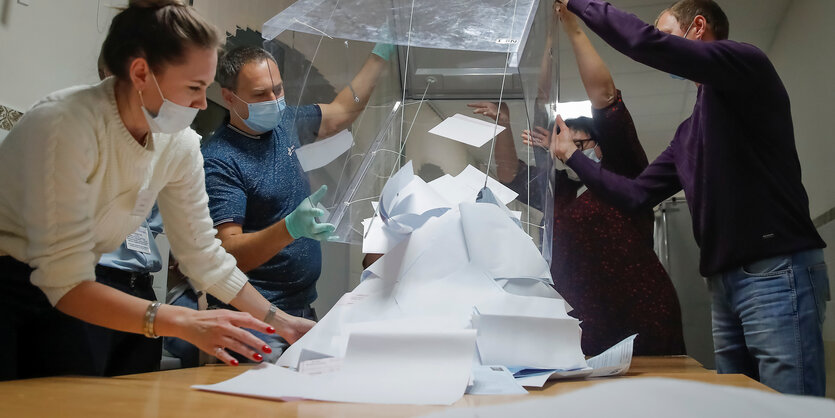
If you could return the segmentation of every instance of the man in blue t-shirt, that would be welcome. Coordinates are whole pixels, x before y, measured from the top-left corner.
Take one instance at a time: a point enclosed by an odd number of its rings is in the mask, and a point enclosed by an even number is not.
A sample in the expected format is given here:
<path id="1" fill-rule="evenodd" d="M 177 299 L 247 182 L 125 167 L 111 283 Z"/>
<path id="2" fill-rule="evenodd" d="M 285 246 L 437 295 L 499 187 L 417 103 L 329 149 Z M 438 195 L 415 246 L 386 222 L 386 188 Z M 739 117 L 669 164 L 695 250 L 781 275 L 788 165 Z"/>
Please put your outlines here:
<path id="1" fill-rule="evenodd" d="M 315 320 L 316 316 L 310 304 L 316 299 L 316 283 L 321 271 L 321 241 L 329 238 L 334 225 L 319 223 L 314 219 L 324 213 L 315 207 L 326 191 L 324 186 L 311 195 L 310 184 L 294 152 L 302 145 L 331 136 L 350 126 L 364 108 L 394 49 L 393 45 L 376 46 L 361 70 L 331 103 L 289 107 L 285 103 L 282 79 L 275 61 L 270 53 L 258 47 L 242 46 L 228 51 L 219 59 L 217 76 L 225 103 L 230 112 L 229 119 L 202 147 L 210 212 L 223 247 L 237 259 L 239 268 L 249 276 L 250 283 L 278 308 L 290 314 Z M 272 358 L 277 358 L 286 346 L 284 341 L 270 336 L 259 335 L 273 346 Z M 187 293 L 176 304 L 197 305 L 193 293 Z M 182 358 L 180 350 L 170 348 L 166 342 L 166 349 Z M 210 298 L 209 305 L 217 305 Z M 192 363 L 184 359 L 185 366 Z"/>

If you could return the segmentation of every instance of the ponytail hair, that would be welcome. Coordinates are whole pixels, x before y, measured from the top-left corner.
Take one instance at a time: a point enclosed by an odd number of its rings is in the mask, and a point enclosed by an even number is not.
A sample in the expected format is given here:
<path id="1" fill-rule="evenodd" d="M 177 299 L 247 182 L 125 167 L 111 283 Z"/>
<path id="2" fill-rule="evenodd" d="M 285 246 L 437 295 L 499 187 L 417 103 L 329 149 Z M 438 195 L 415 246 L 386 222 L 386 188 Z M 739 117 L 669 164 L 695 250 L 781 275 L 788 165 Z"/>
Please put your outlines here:
<path id="1" fill-rule="evenodd" d="M 131 0 L 128 7 L 114 17 L 101 51 L 103 63 L 117 78 L 127 79 L 130 64 L 134 59 L 142 57 L 146 59 L 152 71 L 159 73 L 165 65 L 182 63 L 185 58 L 185 51 L 190 46 L 208 49 L 217 49 L 221 43 L 221 39 L 215 27 L 197 14 L 193 8 L 185 5 L 176 0 Z"/>

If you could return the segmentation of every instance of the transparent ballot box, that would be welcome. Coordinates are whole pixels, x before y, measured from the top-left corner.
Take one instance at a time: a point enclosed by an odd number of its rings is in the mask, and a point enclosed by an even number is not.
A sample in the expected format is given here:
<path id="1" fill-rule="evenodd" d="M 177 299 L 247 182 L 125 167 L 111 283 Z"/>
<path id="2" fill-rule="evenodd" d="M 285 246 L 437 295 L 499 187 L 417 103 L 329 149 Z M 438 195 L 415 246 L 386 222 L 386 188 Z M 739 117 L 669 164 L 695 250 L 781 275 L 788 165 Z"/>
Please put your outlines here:
<path id="1" fill-rule="evenodd" d="M 516 217 L 550 263 L 553 220 L 554 164 L 546 149 L 522 144 L 522 130 L 552 130 L 558 91 L 558 56 L 555 52 L 557 31 L 552 2 L 533 0 L 351 0 L 299 0 L 266 22 L 262 28 L 263 46 L 277 57 L 289 107 L 332 102 L 338 94 L 355 94 L 356 78 L 362 76 L 373 50 L 389 52 L 386 68 L 379 74 L 370 100 L 348 128 L 332 137 L 302 144 L 297 152 L 312 190 L 327 184 L 328 192 L 321 204 L 328 212 L 324 220 L 335 224 L 339 242 L 361 244 L 368 225 L 363 225 L 380 213 L 378 202 L 387 180 L 409 163 L 415 176 L 449 194 L 448 198 L 474 200 L 485 183 Z M 475 112 L 472 103 L 484 107 L 507 108 L 510 126 Z M 338 112 L 343 110 L 325 106 L 322 112 Z"/>

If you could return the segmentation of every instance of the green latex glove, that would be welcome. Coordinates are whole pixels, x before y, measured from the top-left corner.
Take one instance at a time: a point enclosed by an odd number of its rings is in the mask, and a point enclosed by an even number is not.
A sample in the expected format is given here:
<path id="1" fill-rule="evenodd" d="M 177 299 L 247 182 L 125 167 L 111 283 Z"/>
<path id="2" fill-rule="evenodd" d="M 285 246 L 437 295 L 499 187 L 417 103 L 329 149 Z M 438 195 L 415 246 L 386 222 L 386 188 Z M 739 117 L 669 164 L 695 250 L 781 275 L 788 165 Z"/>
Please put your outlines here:
<path id="1" fill-rule="evenodd" d="M 326 241 L 330 238 L 335 228 L 334 224 L 317 222 L 316 218 L 324 215 L 324 211 L 316 207 L 327 192 L 327 186 L 323 185 L 313 194 L 302 201 L 292 213 L 285 217 L 285 224 L 288 231 L 294 239 L 305 237 L 321 241 Z"/>
<path id="2" fill-rule="evenodd" d="M 395 52 L 396 48 L 393 44 L 377 43 L 372 51 L 372 53 L 378 56 L 386 61 L 389 61 L 391 57 Z"/>

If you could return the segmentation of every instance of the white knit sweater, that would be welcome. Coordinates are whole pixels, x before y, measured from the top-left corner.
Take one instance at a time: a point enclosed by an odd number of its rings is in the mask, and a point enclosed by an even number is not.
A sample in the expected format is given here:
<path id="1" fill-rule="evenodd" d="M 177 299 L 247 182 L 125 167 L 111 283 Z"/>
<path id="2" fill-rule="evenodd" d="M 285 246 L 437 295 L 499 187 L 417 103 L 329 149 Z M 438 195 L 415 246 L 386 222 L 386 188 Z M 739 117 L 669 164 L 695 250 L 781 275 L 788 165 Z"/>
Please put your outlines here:
<path id="1" fill-rule="evenodd" d="M 0 144 L 0 255 L 9 255 L 34 267 L 30 282 L 41 288 L 53 306 L 71 289 L 83 281 L 95 279 L 94 268 L 101 255 L 117 248 L 141 223 L 147 213 L 137 216 L 131 215 L 141 188 L 146 184 L 151 194 L 157 197 L 167 236 L 183 271 L 202 290 L 206 290 L 224 302 L 232 300 L 248 279 L 236 266 L 236 260 L 223 249 L 216 238 L 207 206 L 202 156 L 199 147 L 199 136 L 190 128 L 173 135 L 155 134 L 145 147 L 140 146 L 129 133 L 120 118 L 114 94 L 115 79 L 111 77 L 96 85 L 69 88 L 52 94 L 34 105 Z"/>

